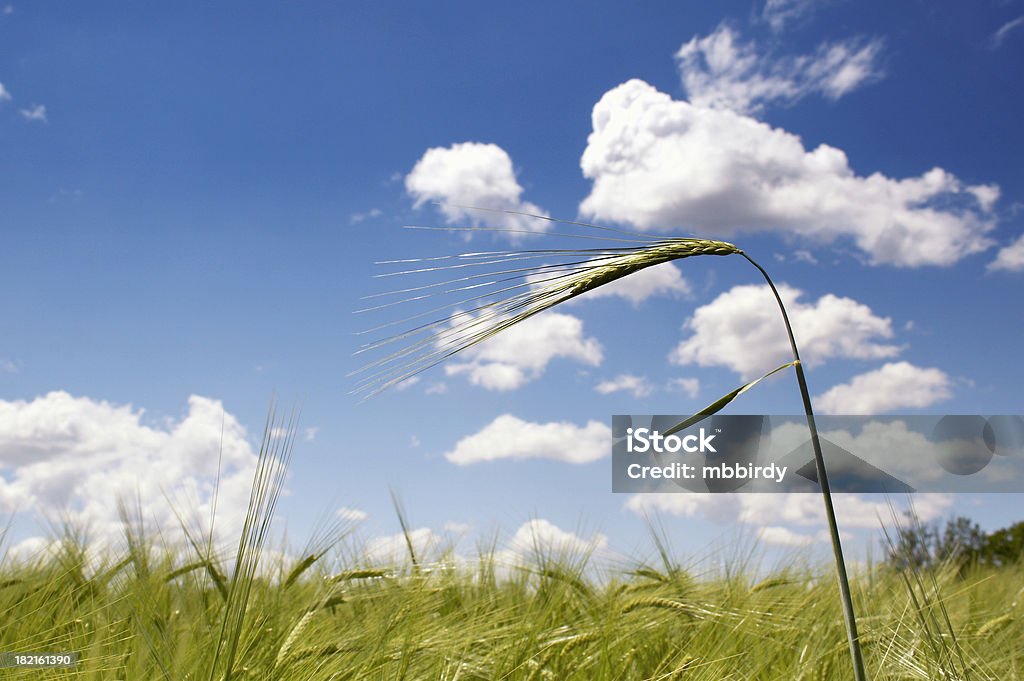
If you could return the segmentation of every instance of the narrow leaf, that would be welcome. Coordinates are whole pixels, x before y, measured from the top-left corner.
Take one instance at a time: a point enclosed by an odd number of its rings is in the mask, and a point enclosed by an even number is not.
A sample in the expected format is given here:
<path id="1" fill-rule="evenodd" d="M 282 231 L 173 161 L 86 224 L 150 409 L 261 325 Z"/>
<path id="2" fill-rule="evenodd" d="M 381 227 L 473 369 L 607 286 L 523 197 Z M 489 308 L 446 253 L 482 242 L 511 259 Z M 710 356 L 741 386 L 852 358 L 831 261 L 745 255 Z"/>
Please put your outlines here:
<path id="1" fill-rule="evenodd" d="M 662 433 L 664 437 L 678 432 L 698 423 L 708 417 L 718 412 L 740 395 L 764 379 L 786 368 L 797 365 L 797 361 L 792 361 L 776 368 L 759 378 L 747 383 L 719 399 L 692 416 L 679 423 Z"/>

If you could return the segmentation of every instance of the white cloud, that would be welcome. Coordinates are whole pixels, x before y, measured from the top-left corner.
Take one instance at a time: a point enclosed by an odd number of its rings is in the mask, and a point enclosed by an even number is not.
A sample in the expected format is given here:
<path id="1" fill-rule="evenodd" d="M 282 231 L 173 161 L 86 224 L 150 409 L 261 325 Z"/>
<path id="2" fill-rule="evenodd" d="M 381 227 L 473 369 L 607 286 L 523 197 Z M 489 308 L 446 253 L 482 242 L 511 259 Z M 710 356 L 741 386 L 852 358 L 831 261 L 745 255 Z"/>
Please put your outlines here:
<path id="1" fill-rule="evenodd" d="M 660 513 L 684 517 L 693 517 L 701 515 L 711 520 L 726 522 L 735 515 L 734 509 L 736 505 L 732 495 L 704 493 L 644 493 L 630 496 L 624 504 L 624 508 L 642 516 Z"/>
<path id="2" fill-rule="evenodd" d="M 574 305 L 582 301 L 616 297 L 625 299 L 631 302 L 633 306 L 638 306 L 649 298 L 659 295 L 670 295 L 674 297 L 690 296 L 692 290 L 690 284 L 685 280 L 679 267 L 673 263 L 669 262 L 642 269 L 631 274 L 590 290 L 580 296 L 569 299 L 565 304 Z M 525 278 L 533 290 L 539 290 L 550 284 L 552 279 L 558 276 L 542 271 L 535 274 L 528 274 Z"/>
<path id="3" fill-rule="evenodd" d="M 574 533 L 561 529 L 549 521 L 537 518 L 524 523 L 516 532 L 507 546 L 506 552 L 522 558 L 551 555 L 577 555 L 590 553 L 607 548 L 608 542 L 606 535 L 596 533 L 589 538 L 584 538 Z"/>
<path id="4" fill-rule="evenodd" d="M 739 373 L 745 379 L 756 377 L 791 358 L 791 350 L 779 310 L 767 285 L 739 285 L 721 294 L 711 302 L 698 308 L 684 326 L 693 333 L 670 353 L 670 361 L 677 364 L 696 364 L 700 366 L 725 366 Z M 849 298 L 826 294 L 813 303 L 801 302 L 803 292 L 786 284 L 776 286 L 785 304 L 804 361 L 813 366 L 831 358 L 877 359 L 891 357 L 899 353 L 900 347 L 876 341 L 893 337 L 891 319 L 876 316 L 870 308 Z"/>
<path id="5" fill-rule="evenodd" d="M 574 316 L 549 311 L 528 319 L 509 328 L 497 335 L 460 353 L 467 361 L 447 364 L 445 370 L 448 376 L 466 375 L 471 383 L 492 390 L 504 391 L 516 389 L 540 376 L 551 361 L 557 358 L 567 358 L 595 367 L 602 361 L 602 348 L 596 339 L 583 336 L 583 321 Z"/>
<path id="6" fill-rule="evenodd" d="M 605 395 L 621 391 L 630 392 L 636 398 L 642 398 L 651 395 L 654 391 L 654 387 L 646 378 L 628 374 L 621 374 L 613 379 L 604 381 L 598 384 L 594 389 L 599 393 Z"/>
<path id="7" fill-rule="evenodd" d="M 414 386 L 421 381 L 421 377 L 417 376 L 412 376 L 398 383 L 394 386 L 394 390 L 401 392 L 406 390 Z"/>
<path id="8" fill-rule="evenodd" d="M 363 212 L 357 212 L 350 215 L 350 224 L 358 224 L 366 220 L 378 217 L 384 214 L 379 208 L 371 208 L 370 210 Z"/>
<path id="9" fill-rule="evenodd" d="M 683 517 L 701 517 L 719 524 L 738 523 L 766 528 L 776 527 L 797 534 L 792 528 L 826 528 L 826 523 L 821 495 L 802 493 L 723 494 L 701 493 L 635 494 L 626 500 L 625 508 L 639 515 L 662 513 Z M 892 513 L 897 504 L 881 495 L 862 495 L 838 493 L 832 495 L 836 514 L 841 529 L 877 529 L 892 520 Z M 914 495 L 913 505 L 922 521 L 927 522 L 941 516 L 952 504 L 953 496 L 948 494 L 920 493 Z M 770 539 L 780 539 L 785 535 L 778 529 L 768 529 Z M 814 541 L 828 541 L 826 533 L 818 532 L 813 537 Z"/>
<path id="10" fill-rule="evenodd" d="M 706 236 L 726 236 L 743 231 L 757 232 L 776 231 L 799 238 L 800 248 L 809 241 L 825 243 L 848 238 L 875 263 L 903 266 L 948 265 L 993 245 L 986 235 L 996 224 L 984 205 L 995 187 L 984 189 L 979 203 L 977 188 L 966 187 L 953 175 L 937 167 L 918 177 L 895 179 L 876 173 L 866 177 L 855 175 L 843 151 L 823 144 L 808 152 L 798 136 L 728 110 L 714 109 L 676 100 L 635 78 L 607 92 L 593 108 L 593 129 L 581 159 L 582 174 L 594 181 L 591 192 L 580 205 L 581 214 L 597 220 L 627 223 L 644 230 L 668 230 L 684 225 Z"/>
<path id="11" fill-rule="evenodd" d="M 510 568 L 536 566 L 537 560 L 550 556 L 576 556 L 604 554 L 608 547 L 608 539 L 604 534 L 594 533 L 589 538 L 560 528 L 548 520 L 537 518 L 522 524 L 501 548 L 493 552 L 493 560 L 500 579 L 512 575 Z M 471 566 L 477 561 L 454 552 L 455 543 L 472 530 L 471 524 L 450 521 L 443 526 L 443 534 L 426 527 L 411 530 L 407 536 L 401 533 L 373 538 L 364 545 L 362 555 L 371 564 L 397 565 L 409 562 L 409 543 L 411 542 L 418 561 L 422 565 L 443 559 L 447 564 Z M 35 551 L 45 550 L 46 546 L 32 546 Z"/>
<path id="12" fill-rule="evenodd" d="M 1000 27 L 991 37 L 990 42 L 992 49 L 997 49 L 1002 46 L 1008 35 L 1024 25 L 1024 16 L 1019 16 Z"/>
<path id="13" fill-rule="evenodd" d="M 0 358 L 0 373 L 8 373 L 13 374 L 18 372 L 18 368 L 16 364 L 12 361 L 4 358 Z"/>
<path id="14" fill-rule="evenodd" d="M 1017 271 L 1024 270 L 1024 235 L 1021 235 L 1012 243 L 1000 249 L 995 260 L 987 266 L 990 271 L 1002 270 L 1011 271 Z"/>
<path id="15" fill-rule="evenodd" d="M 809 251 L 802 249 L 798 249 L 793 254 L 794 259 L 799 262 L 803 262 L 814 265 L 818 264 L 816 257 Z"/>
<path id="16" fill-rule="evenodd" d="M 812 93 L 818 93 L 835 100 L 864 84 L 878 79 L 881 75 L 876 62 L 882 46 L 878 41 L 849 40 L 835 43 L 823 43 L 812 56 L 776 58 L 759 52 L 755 43 L 741 43 L 735 31 L 723 23 L 711 34 L 701 38 L 696 36 L 681 47 L 675 56 L 689 101 L 696 106 L 730 110 L 740 113 L 753 113 L 772 101 L 792 103 Z"/>
<path id="17" fill-rule="evenodd" d="M 0 557 L 6 565 L 29 565 L 48 560 L 60 555 L 61 544 L 60 540 L 50 537 L 33 536 L 20 541 L 7 549 L 6 553 L 0 553 Z M 87 556 L 87 560 L 96 560 L 91 556 Z"/>
<path id="18" fill-rule="evenodd" d="M 20 112 L 25 119 L 30 121 L 47 122 L 46 106 L 37 104 L 27 109 L 21 109 Z"/>
<path id="19" fill-rule="evenodd" d="M 0 470 L 8 469 L 0 478 L 0 514 L 32 510 L 59 524 L 64 518 L 89 529 L 98 544 L 120 540 L 122 530 L 116 499 L 143 499 L 147 528 L 164 531 L 169 538 L 182 536 L 169 499 L 188 521 L 207 525 L 220 461 L 223 468 L 216 506 L 218 536 L 232 538 L 240 528 L 246 512 L 256 457 L 245 430 L 233 415 L 226 413 L 220 401 L 191 395 L 186 415 L 177 422 L 169 421 L 160 426 L 143 424 L 143 411 L 58 391 L 29 401 L 0 401 Z"/>
<path id="20" fill-rule="evenodd" d="M 12 98 L 9 92 L 2 83 L 0 83 L 0 101 L 8 101 Z"/>
<path id="21" fill-rule="evenodd" d="M 418 561 L 427 562 L 438 559 L 445 545 L 444 537 L 436 533 L 431 529 L 425 527 L 408 531 L 408 538 L 402 533 L 386 536 L 377 537 L 370 540 L 363 549 L 363 557 L 371 564 L 393 565 L 408 562 L 410 557 L 409 550 L 410 542 Z"/>
<path id="22" fill-rule="evenodd" d="M 973 196 L 984 211 L 991 211 L 1001 194 L 1000 188 L 997 185 L 992 184 L 988 185 L 975 185 L 965 187 L 965 191 Z"/>
<path id="23" fill-rule="evenodd" d="M 458 465 L 463 465 L 503 459 L 549 459 L 579 464 L 592 462 L 610 455 L 611 431 L 606 424 L 592 420 L 582 427 L 567 422 L 531 423 L 509 414 L 502 414 L 477 433 L 463 438 L 457 442 L 453 450 L 443 454 L 447 460 Z"/>
<path id="24" fill-rule="evenodd" d="M 574 300 L 590 300 L 598 298 L 619 297 L 629 300 L 633 305 L 637 305 L 649 298 L 658 295 L 688 296 L 691 292 L 691 288 L 678 267 L 672 263 L 664 263 L 640 270 L 632 274 L 591 290 Z"/>
<path id="25" fill-rule="evenodd" d="M 767 0 L 761 14 L 762 19 L 769 24 L 773 31 L 778 32 L 784 29 L 787 24 L 799 21 L 807 17 L 820 5 L 825 4 L 824 0 Z"/>
<path id="26" fill-rule="evenodd" d="M 549 226 L 549 222 L 523 216 L 466 210 L 463 206 L 546 215 L 540 207 L 520 199 L 523 189 L 517 180 L 512 162 L 507 152 L 497 145 L 472 142 L 456 143 L 449 148 L 437 147 L 428 149 L 405 178 L 405 189 L 415 200 L 416 209 L 428 202 L 435 201 L 444 203 L 441 209 L 448 223 L 455 224 L 465 221 L 473 225 L 483 225 L 530 232 L 545 232 Z M 517 235 L 510 232 L 509 237 L 515 239 Z"/>
<path id="27" fill-rule="evenodd" d="M 443 526 L 444 531 L 451 534 L 461 536 L 466 534 L 471 531 L 472 527 L 469 523 L 460 523 L 462 522 L 448 521 Z"/>
<path id="28" fill-rule="evenodd" d="M 757 534 L 760 540 L 769 545 L 792 547 L 806 546 L 815 542 L 815 537 L 802 534 L 793 531 L 783 526 L 766 526 L 759 529 Z"/>
<path id="29" fill-rule="evenodd" d="M 695 399 L 700 389 L 700 382 L 698 378 L 688 377 L 672 379 L 669 384 L 670 389 L 677 390 L 687 394 L 691 399 Z"/>
<path id="30" fill-rule="evenodd" d="M 853 454 L 856 459 L 848 460 L 840 458 L 829 461 L 829 474 L 838 479 L 858 468 L 857 459 L 871 464 L 917 489 L 925 489 L 945 474 L 944 468 L 937 459 L 935 443 L 924 433 L 908 427 L 907 422 L 901 419 L 887 420 L 881 421 L 869 420 L 855 429 L 827 429 L 819 422 L 819 433 L 822 438 Z M 770 440 L 770 458 L 778 460 L 808 442 L 808 431 L 805 423 L 787 422 L 772 428 Z"/>
<path id="31" fill-rule="evenodd" d="M 878 369 L 855 376 L 849 383 L 837 385 L 815 398 L 815 407 L 823 413 L 835 414 L 868 415 L 884 413 L 901 408 L 922 408 L 952 397 L 951 380 L 947 374 L 936 368 L 921 368 L 906 362 L 886 363 Z"/>
<path id="32" fill-rule="evenodd" d="M 435 382 L 429 385 L 424 389 L 424 393 L 428 395 L 442 395 L 448 393 L 448 387 L 446 383 L 438 381 L 440 382 Z"/>
<path id="33" fill-rule="evenodd" d="M 319 431 L 319 427 L 306 427 L 303 432 L 303 437 L 304 441 L 310 442 L 315 440 L 317 436 Z"/>
<path id="34" fill-rule="evenodd" d="M 365 511 L 358 509 L 346 507 L 342 507 L 337 510 L 338 517 L 344 520 L 355 523 L 365 521 L 369 516 Z"/>

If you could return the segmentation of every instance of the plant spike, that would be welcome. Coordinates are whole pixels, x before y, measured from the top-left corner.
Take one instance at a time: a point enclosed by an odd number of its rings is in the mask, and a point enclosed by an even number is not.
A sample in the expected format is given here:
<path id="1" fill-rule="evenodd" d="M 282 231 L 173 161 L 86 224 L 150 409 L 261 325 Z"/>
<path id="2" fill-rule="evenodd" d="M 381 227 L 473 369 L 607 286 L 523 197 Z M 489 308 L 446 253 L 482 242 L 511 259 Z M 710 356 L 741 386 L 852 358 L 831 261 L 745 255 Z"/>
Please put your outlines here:
<path id="1" fill-rule="evenodd" d="M 792 361 L 733 391 L 671 429 L 669 433 L 684 429 L 717 412 L 759 381 L 790 366 L 794 367 L 811 438 L 817 477 L 821 489 L 836 568 L 855 681 L 867 681 L 847 571 L 823 456 L 803 367 L 789 317 L 777 288 L 765 269 L 742 250 L 730 243 L 706 239 L 677 237 L 651 240 L 643 245 L 603 252 L 596 258 L 570 266 L 568 273 L 544 282 L 541 286 L 499 302 L 479 306 L 480 316 L 472 316 L 448 329 L 439 327 L 440 321 L 425 325 L 423 329 L 441 328 L 428 337 L 363 368 L 379 368 L 376 372 L 366 378 L 355 391 L 376 394 L 421 372 L 457 354 L 534 315 L 599 287 L 655 265 L 698 255 L 741 255 L 761 273 L 774 296 L 781 312 L 793 355 Z M 526 216 L 551 221 L 622 232 L 618 230 L 507 210 L 491 211 Z M 517 232 L 526 230 L 451 227 L 437 230 Z M 551 250 L 553 254 L 579 254 L 579 251 L 563 251 Z M 388 367 L 393 361 L 405 359 L 407 363 Z M 447 269 L 443 267 L 431 267 L 421 271 Z M 387 344 L 389 338 L 374 345 Z M 394 338 L 408 337 L 408 332 Z"/>

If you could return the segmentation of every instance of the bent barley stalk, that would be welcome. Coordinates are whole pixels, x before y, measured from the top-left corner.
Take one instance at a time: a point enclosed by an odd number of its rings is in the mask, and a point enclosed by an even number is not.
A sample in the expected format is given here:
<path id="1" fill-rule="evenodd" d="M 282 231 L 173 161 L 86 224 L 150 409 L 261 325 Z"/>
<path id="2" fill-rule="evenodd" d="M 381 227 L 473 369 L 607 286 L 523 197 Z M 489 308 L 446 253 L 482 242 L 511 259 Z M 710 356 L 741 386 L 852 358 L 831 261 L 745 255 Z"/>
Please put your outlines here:
<path id="1" fill-rule="evenodd" d="M 851 593 L 825 465 L 802 362 L 786 308 L 776 287 L 766 270 L 736 245 L 718 240 L 679 237 L 657 238 L 644 234 L 508 210 L 492 211 L 613 233 L 619 236 L 566 233 L 557 236 L 627 244 L 583 249 L 547 249 L 468 252 L 456 255 L 384 261 L 377 264 L 415 265 L 410 269 L 378 275 L 384 277 L 432 274 L 441 271 L 467 271 L 464 276 L 367 296 L 372 299 L 406 294 L 406 296 L 356 311 L 368 312 L 451 294 L 469 297 L 366 330 L 363 335 L 446 311 L 455 311 L 391 336 L 362 345 L 357 355 L 404 341 L 406 346 L 353 372 L 364 375 L 353 392 L 371 396 L 396 385 L 548 309 L 654 265 L 697 256 L 742 256 L 762 274 L 780 309 L 794 360 L 740 387 L 665 432 L 666 436 L 691 426 L 716 413 L 761 380 L 790 366 L 794 367 L 814 451 L 815 468 L 822 494 L 835 563 L 855 681 L 867 681 Z M 531 230 L 472 227 L 410 227 L 443 231 L 527 233 Z M 474 269 L 508 265 L 514 266 L 496 271 Z M 506 296 L 496 301 L 485 302 L 493 296 Z"/>

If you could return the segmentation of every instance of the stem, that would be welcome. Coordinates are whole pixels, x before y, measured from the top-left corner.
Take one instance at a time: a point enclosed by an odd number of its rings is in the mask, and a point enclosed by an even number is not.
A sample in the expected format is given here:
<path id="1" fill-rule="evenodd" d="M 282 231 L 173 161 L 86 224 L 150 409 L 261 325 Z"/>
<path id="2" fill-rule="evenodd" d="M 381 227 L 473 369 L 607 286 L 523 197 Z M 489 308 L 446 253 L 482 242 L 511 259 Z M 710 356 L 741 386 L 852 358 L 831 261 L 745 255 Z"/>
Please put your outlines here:
<path id="1" fill-rule="evenodd" d="M 802 363 L 800 359 L 797 345 L 788 315 L 778 290 L 766 271 L 746 253 L 741 251 L 741 255 L 760 271 L 775 297 L 781 312 L 796 363 L 795 370 L 810 433 L 814 453 L 816 473 L 822 494 L 827 522 L 833 550 L 850 650 L 855 681 L 863 681 L 867 679 L 863 661 L 849 581 L 823 456 Z"/>

